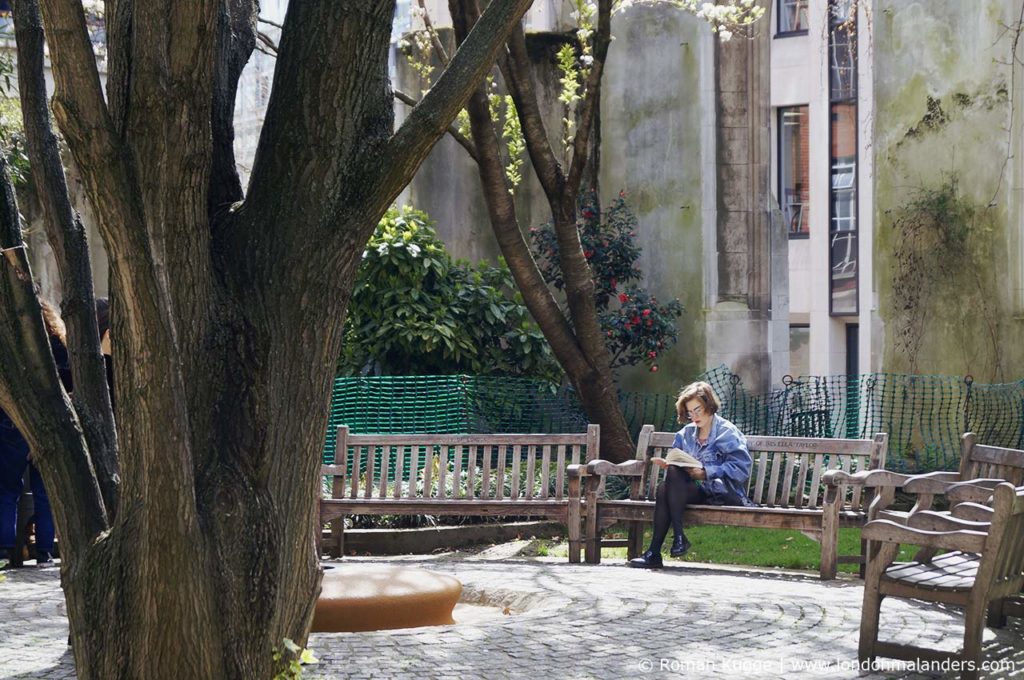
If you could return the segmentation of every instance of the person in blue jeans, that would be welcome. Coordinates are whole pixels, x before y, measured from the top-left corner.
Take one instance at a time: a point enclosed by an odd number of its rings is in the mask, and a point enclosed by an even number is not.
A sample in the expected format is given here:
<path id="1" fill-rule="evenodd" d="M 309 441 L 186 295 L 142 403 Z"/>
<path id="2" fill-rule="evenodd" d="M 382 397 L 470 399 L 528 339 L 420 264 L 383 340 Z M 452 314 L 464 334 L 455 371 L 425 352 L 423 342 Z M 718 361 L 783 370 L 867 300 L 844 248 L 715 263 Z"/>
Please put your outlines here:
<path id="1" fill-rule="evenodd" d="M 55 534 L 53 519 L 48 496 L 37 468 L 29 462 L 29 445 L 5 413 L 0 410 L 0 559 L 5 559 L 10 564 L 20 564 L 21 560 L 14 554 L 17 539 L 19 502 L 23 491 L 26 466 L 29 471 L 30 487 L 32 491 L 35 516 L 37 565 L 42 566 L 51 563 Z"/>
<path id="2" fill-rule="evenodd" d="M 21 563 L 14 554 L 17 540 L 19 501 L 24 488 L 24 478 L 27 467 L 33 497 L 36 537 L 36 559 L 38 567 L 52 564 L 55 530 L 49 498 L 38 470 L 30 461 L 28 444 L 7 414 L 0 410 L 0 559 L 7 560 L 8 565 Z M 53 306 L 41 300 L 44 322 L 49 333 L 51 347 L 61 380 L 67 390 L 71 389 L 70 367 L 65 342 L 66 332 L 63 322 Z"/>
<path id="3" fill-rule="evenodd" d="M 673 445 L 696 458 L 703 464 L 701 468 L 685 468 L 670 464 L 661 458 L 652 458 L 652 463 L 666 470 L 665 479 L 657 487 L 652 541 L 647 551 L 630 561 L 629 566 L 644 568 L 661 568 L 663 564 L 661 550 L 670 526 L 674 529 L 674 540 L 670 550 L 671 557 L 682 557 L 692 546 L 683 531 L 683 517 L 686 507 L 693 504 L 728 505 L 754 505 L 747 499 L 746 488 L 753 463 L 744 436 L 736 426 L 718 414 L 721 404 L 710 385 L 705 382 L 695 382 L 684 388 L 677 399 L 676 406 L 679 422 L 690 422 L 677 433 Z"/>

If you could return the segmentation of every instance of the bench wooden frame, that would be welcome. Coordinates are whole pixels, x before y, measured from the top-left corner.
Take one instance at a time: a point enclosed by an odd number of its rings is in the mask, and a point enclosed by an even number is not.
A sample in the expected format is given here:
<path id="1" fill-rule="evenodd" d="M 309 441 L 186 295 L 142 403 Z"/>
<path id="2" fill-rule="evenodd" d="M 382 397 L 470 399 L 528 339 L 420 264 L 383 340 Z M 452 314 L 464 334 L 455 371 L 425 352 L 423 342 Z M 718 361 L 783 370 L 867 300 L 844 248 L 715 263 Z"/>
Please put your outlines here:
<path id="1" fill-rule="evenodd" d="M 989 522 L 970 521 L 927 510 L 911 511 L 903 523 L 887 519 L 873 519 L 864 527 L 864 537 L 872 543 L 865 582 L 858 655 L 862 662 L 873 661 L 878 656 L 902 659 L 956 660 L 974 664 L 964 668 L 961 678 L 976 678 L 978 674 L 986 612 L 992 625 L 1005 623 L 1002 608 L 1004 601 L 1019 595 L 1024 583 L 1024 489 L 1002 481 L 992 489 L 964 481 L 951 488 L 956 501 L 991 496 L 992 510 Z M 961 651 L 949 653 L 913 645 L 879 641 L 879 617 L 881 601 L 887 596 L 916 599 L 957 605 L 964 609 L 964 642 Z M 922 547 L 911 562 L 894 562 L 901 544 Z"/>
<path id="2" fill-rule="evenodd" d="M 867 519 L 867 495 L 860 486 L 848 487 L 840 481 L 830 485 L 823 481 L 827 469 L 838 469 L 849 473 L 878 469 L 884 466 L 888 439 L 886 434 L 863 440 L 756 436 L 745 437 L 754 462 L 748 494 L 760 507 L 695 505 L 687 507 L 683 523 L 688 526 L 705 524 L 798 530 L 821 544 L 821 579 L 835 578 L 838 562 L 863 563 L 865 556 L 838 556 L 838 528 L 863 526 Z M 570 493 L 571 503 L 581 502 L 585 556 L 587 563 L 600 563 L 600 547 L 622 545 L 622 541 L 602 541 L 602 531 L 620 520 L 628 523 L 629 535 L 625 542 L 629 559 L 642 552 L 643 529 L 652 520 L 656 488 L 663 473 L 649 459 L 662 456 L 673 444 L 676 432 L 655 432 L 653 425 L 644 425 L 639 436 L 636 459 L 619 465 L 595 459 L 586 465 L 570 468 L 570 490 L 578 483 L 581 493 Z M 604 493 L 605 479 L 610 475 L 620 475 L 632 478 L 628 500 L 609 500 Z"/>
<path id="3" fill-rule="evenodd" d="M 330 522 L 331 532 L 327 542 L 333 556 L 340 557 L 344 551 L 344 515 L 436 515 L 542 517 L 565 523 L 570 545 L 570 561 L 579 561 L 580 527 L 578 503 L 572 507 L 567 494 L 569 466 L 582 464 L 599 457 L 599 425 L 589 425 L 585 434 L 421 434 L 411 435 L 351 434 L 345 425 L 338 427 L 335 464 L 321 466 L 321 474 L 332 480 L 331 497 L 320 500 L 319 528 Z M 390 472 L 397 464 L 404 472 L 398 476 Z M 511 492 L 504 490 L 507 481 Z"/>

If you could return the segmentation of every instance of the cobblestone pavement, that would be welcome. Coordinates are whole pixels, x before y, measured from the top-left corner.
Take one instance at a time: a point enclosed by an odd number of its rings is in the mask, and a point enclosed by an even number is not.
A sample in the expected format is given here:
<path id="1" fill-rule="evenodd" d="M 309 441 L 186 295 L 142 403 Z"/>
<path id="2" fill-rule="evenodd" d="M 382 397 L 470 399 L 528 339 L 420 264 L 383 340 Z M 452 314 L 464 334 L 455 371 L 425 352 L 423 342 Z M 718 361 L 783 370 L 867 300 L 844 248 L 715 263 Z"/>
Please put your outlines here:
<path id="1" fill-rule="evenodd" d="M 360 562 L 417 566 L 456 576 L 464 585 L 464 602 L 497 607 L 492 616 L 479 616 L 480 608 L 469 622 L 448 626 L 367 633 L 313 634 L 309 644 L 321 662 L 307 670 L 306 677 L 325 678 L 655 678 L 710 676 L 725 678 L 895 678 L 956 677 L 956 673 L 929 672 L 886 659 L 886 673 L 861 673 L 856 667 L 856 650 L 862 592 L 862 582 L 847 578 L 825 584 L 813 576 L 788 572 L 745 570 L 679 563 L 658 571 L 633 570 L 614 560 L 598 566 L 570 565 L 555 559 L 444 558 L 355 559 Z M 0 678 L 74 678 L 58 569 L 13 571 L 0 586 Z M 919 603 L 887 599 L 882 608 L 882 625 L 888 637 L 942 649 L 957 648 L 963 625 L 957 612 Z M 985 678 L 1024 677 L 1024 622 L 1013 619 L 1008 630 L 986 630 L 984 661 L 1002 666 L 982 673 Z"/>

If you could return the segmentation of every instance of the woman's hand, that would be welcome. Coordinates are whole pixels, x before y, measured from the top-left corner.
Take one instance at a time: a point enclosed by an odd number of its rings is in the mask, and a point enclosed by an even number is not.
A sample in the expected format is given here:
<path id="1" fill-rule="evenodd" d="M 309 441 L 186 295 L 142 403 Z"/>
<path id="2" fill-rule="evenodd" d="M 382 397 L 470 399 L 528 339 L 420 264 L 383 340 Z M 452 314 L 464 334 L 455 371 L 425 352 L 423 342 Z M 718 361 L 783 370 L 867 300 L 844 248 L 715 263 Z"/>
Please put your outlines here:
<path id="1" fill-rule="evenodd" d="M 668 469 L 669 463 L 665 459 L 657 457 L 652 458 L 652 463 L 656 466 L 662 469 Z"/>
<path id="2" fill-rule="evenodd" d="M 707 476 L 706 471 L 704 467 L 698 468 L 688 468 L 687 470 L 692 480 L 706 480 Z"/>

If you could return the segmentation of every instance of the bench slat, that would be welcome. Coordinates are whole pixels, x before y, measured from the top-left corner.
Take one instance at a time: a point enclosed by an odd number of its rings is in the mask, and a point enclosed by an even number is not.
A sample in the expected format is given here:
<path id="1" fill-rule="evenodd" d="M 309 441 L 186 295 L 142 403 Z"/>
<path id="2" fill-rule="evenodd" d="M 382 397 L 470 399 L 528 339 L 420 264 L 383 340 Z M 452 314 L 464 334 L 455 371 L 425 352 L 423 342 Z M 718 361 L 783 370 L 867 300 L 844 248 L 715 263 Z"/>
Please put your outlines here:
<path id="1" fill-rule="evenodd" d="M 522 448 L 519 444 L 512 447 L 513 454 L 511 466 L 511 499 L 518 500 L 520 496 L 520 472 L 522 453 Z"/>
<path id="2" fill-rule="evenodd" d="M 481 477 L 481 486 L 480 499 L 486 499 L 490 497 L 491 465 L 492 448 L 488 446 L 481 446 L 483 461 Z"/>
<path id="3" fill-rule="evenodd" d="M 504 474 L 507 457 L 507 445 L 500 445 L 498 448 L 498 463 L 496 473 L 496 497 L 499 501 L 504 499 Z"/>
<path id="4" fill-rule="evenodd" d="M 808 507 L 813 509 L 818 507 L 819 499 L 821 492 L 821 471 L 823 460 L 823 456 L 812 456 L 813 466 L 810 495 L 810 501 Z"/>
<path id="5" fill-rule="evenodd" d="M 783 507 L 788 507 L 791 503 L 791 496 L 795 496 L 795 491 L 793 485 L 793 477 L 795 462 L 795 456 L 791 453 L 781 453 L 776 456 L 785 456 L 783 483 L 780 492 L 779 505 Z"/>
<path id="6" fill-rule="evenodd" d="M 541 477 L 542 484 L 541 493 L 541 498 L 545 499 L 549 498 L 550 471 L 551 453 L 551 449 L 550 445 L 544 445 L 542 450 Z"/>
<path id="7" fill-rule="evenodd" d="M 754 502 L 758 504 L 762 504 L 764 497 L 764 489 L 767 467 L 767 452 L 760 452 L 758 459 L 757 471 L 755 489 Z"/>
<path id="8" fill-rule="evenodd" d="M 462 497 L 461 487 L 462 473 L 462 459 L 464 451 L 464 447 L 460 446 L 453 446 L 454 464 L 454 470 L 452 480 L 452 488 L 450 498 L 458 498 Z"/>
<path id="9" fill-rule="evenodd" d="M 390 470 L 391 451 L 389 447 L 381 447 L 381 453 L 380 476 L 377 498 L 386 498 L 387 482 Z"/>
<path id="10" fill-rule="evenodd" d="M 366 447 L 367 470 L 364 491 L 364 498 L 368 499 L 372 497 L 372 490 L 374 482 L 374 478 L 376 458 L 376 454 L 373 447 Z"/>
<path id="11" fill-rule="evenodd" d="M 774 456 L 771 461 L 770 465 L 769 480 L 769 490 L 765 505 L 778 506 L 778 481 L 781 471 L 781 462 L 779 456 Z"/>
<path id="12" fill-rule="evenodd" d="M 438 469 L 438 488 L 435 497 L 440 498 L 446 497 L 447 493 L 446 487 L 449 450 L 449 446 L 440 446 L 438 452 L 438 458 L 439 462 Z"/>
<path id="13" fill-rule="evenodd" d="M 427 450 L 426 449 L 424 460 L 424 475 L 422 496 L 428 498 L 432 496 L 432 480 L 435 456 L 432 448 Z"/>
<path id="14" fill-rule="evenodd" d="M 527 445 L 528 453 L 527 461 L 526 484 L 526 499 L 533 499 L 534 495 L 535 483 L 536 446 L 532 445 Z"/>

